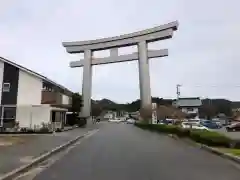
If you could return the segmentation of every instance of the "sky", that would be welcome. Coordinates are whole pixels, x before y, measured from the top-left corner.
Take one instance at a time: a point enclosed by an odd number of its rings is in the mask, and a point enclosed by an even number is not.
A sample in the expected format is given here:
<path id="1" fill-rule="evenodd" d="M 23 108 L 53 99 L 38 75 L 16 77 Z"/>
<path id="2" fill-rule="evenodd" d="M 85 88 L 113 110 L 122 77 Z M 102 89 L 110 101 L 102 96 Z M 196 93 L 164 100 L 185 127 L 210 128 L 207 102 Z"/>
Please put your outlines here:
<path id="1" fill-rule="evenodd" d="M 149 49 L 169 48 L 169 57 L 150 59 L 151 92 L 153 97 L 176 98 L 176 85 L 181 84 L 181 97 L 223 98 L 234 100 L 240 100 L 240 13 L 239 8 L 240 4 L 239 0 L 203 0 L 199 1 L 187 0 L 100 0 L 50 0 L 9 0 L 0 2 L 0 56 L 10 60 L 42 74 L 76 92 L 81 92 L 83 68 L 70 68 L 68 62 L 83 59 L 83 54 L 68 54 L 62 46 L 63 41 L 89 40 L 98 38 L 109 37 L 145 29 L 175 21 L 179 21 L 179 28 L 174 34 L 172 39 L 149 44 Z M 92 99 L 108 98 L 119 103 L 130 102 L 139 98 L 139 84 L 138 61 L 94 66 L 93 65 Z M 137 47 L 120 49 L 121 54 L 137 51 Z M 94 57 L 103 57 L 110 54 L 106 51 L 94 53 Z"/>

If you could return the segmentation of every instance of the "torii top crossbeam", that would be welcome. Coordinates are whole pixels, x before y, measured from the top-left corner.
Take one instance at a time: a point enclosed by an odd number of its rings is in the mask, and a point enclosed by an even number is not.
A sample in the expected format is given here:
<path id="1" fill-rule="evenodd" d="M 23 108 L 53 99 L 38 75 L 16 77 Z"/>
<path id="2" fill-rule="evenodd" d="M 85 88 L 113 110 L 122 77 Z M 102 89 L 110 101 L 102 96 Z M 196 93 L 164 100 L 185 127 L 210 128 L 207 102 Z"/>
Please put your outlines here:
<path id="1" fill-rule="evenodd" d="M 62 43 L 64 47 L 66 47 L 67 52 L 70 53 L 81 53 L 85 51 L 83 50 L 89 49 L 93 51 L 98 50 L 100 50 L 123 47 L 135 45 L 142 41 L 151 42 L 167 39 L 172 37 L 174 31 L 178 29 L 178 23 L 179 22 L 175 21 L 170 23 L 152 28 L 128 34 L 112 37 L 93 40 L 83 41 L 68 42 L 64 42 Z"/>

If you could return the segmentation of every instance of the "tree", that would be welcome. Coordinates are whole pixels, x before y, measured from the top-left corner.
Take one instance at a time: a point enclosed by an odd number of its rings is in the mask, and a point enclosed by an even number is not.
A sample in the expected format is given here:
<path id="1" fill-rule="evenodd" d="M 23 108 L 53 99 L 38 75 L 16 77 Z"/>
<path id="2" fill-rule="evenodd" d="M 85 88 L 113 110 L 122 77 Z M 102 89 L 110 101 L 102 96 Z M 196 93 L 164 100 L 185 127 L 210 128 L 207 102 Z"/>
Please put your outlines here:
<path id="1" fill-rule="evenodd" d="M 199 110 L 200 117 L 203 118 L 210 119 L 217 115 L 217 111 L 215 107 L 213 105 L 205 104 L 201 106 Z"/>
<path id="2" fill-rule="evenodd" d="M 203 104 L 201 110 L 202 111 L 204 111 L 207 115 L 205 116 L 215 116 L 220 113 L 224 113 L 225 115 L 230 116 L 232 115 L 232 102 L 228 100 L 224 99 L 205 99 L 201 101 L 203 102 Z M 201 112 L 200 114 L 202 114 Z"/>
<path id="3" fill-rule="evenodd" d="M 72 98 L 72 105 L 70 109 L 68 109 L 72 112 L 77 113 L 81 112 L 82 102 L 82 96 L 78 93 L 73 93 Z"/>
<path id="4" fill-rule="evenodd" d="M 91 115 L 96 117 L 100 115 L 102 113 L 103 109 L 101 106 L 101 105 L 93 103 L 91 109 Z"/>
<path id="5" fill-rule="evenodd" d="M 158 119 L 162 120 L 167 118 L 171 118 L 181 120 L 185 118 L 186 118 L 187 115 L 184 113 L 179 109 L 172 106 L 168 106 L 160 105 L 157 109 L 157 111 Z"/>

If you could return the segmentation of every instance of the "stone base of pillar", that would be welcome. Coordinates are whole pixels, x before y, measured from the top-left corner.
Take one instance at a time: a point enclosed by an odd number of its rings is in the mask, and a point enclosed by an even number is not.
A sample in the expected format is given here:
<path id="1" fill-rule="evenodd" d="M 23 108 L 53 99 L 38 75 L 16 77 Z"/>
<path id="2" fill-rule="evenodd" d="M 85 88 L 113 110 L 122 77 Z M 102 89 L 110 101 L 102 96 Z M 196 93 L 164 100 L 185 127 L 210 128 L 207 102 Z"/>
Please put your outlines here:
<path id="1" fill-rule="evenodd" d="M 148 123 L 151 123 L 152 121 L 152 110 L 151 105 L 149 105 L 142 107 L 140 110 L 140 118 L 143 122 L 144 121 Z"/>

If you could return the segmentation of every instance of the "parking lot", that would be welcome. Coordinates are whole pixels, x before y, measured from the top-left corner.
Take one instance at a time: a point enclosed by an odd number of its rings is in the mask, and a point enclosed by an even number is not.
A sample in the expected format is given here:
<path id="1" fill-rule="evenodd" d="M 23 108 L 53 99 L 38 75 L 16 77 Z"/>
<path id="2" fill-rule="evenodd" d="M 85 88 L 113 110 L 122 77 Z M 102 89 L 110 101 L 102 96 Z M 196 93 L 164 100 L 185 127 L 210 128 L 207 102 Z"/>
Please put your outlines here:
<path id="1" fill-rule="evenodd" d="M 211 129 L 211 131 L 215 131 L 225 135 L 226 136 L 232 139 L 239 140 L 240 140 L 240 131 L 230 132 L 227 131 L 225 126 L 220 129 Z M 167 121 L 166 120 L 161 122 L 162 124 L 166 124 Z M 170 123 L 171 125 L 172 122 L 168 120 Z M 194 121 L 191 121 L 192 124 Z"/>

